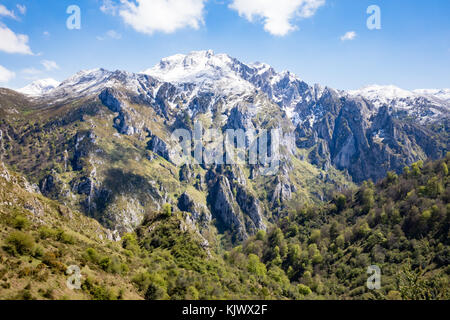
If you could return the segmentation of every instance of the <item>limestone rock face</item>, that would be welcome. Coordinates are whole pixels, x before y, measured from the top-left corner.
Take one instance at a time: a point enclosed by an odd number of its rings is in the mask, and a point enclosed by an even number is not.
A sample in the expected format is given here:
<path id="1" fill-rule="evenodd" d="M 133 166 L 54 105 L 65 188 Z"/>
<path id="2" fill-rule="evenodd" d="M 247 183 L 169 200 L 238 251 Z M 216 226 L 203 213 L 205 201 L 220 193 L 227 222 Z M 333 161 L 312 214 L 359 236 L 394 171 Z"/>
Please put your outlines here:
<path id="1" fill-rule="evenodd" d="M 197 222 L 204 225 L 211 221 L 211 214 L 208 209 L 208 208 L 201 204 L 200 203 L 196 203 L 194 199 L 186 192 L 179 197 L 178 202 L 178 208 L 182 211 L 188 212 L 192 214 L 192 218 Z"/>
<path id="2" fill-rule="evenodd" d="M 164 158 L 165 159 L 170 161 L 170 151 L 168 145 L 161 139 L 157 136 L 153 135 L 148 143 L 148 149 Z"/>
<path id="3" fill-rule="evenodd" d="M 253 235 L 259 230 L 266 230 L 266 225 L 263 220 L 263 212 L 260 201 L 250 192 L 246 186 L 245 177 L 238 166 L 225 167 L 219 166 L 214 169 L 209 171 L 207 177 L 210 186 L 209 202 L 212 208 L 212 215 L 218 219 L 226 229 L 233 230 L 237 240 L 247 239 L 248 235 Z"/>
<path id="4" fill-rule="evenodd" d="M 213 214 L 220 219 L 224 226 L 228 229 L 233 230 L 236 234 L 237 240 L 243 241 L 242 240 L 246 239 L 247 235 L 245 231 L 245 225 L 241 213 L 240 208 L 234 198 L 228 178 L 221 176 L 217 179 L 217 181 L 213 191 L 213 199 L 212 204 Z"/>

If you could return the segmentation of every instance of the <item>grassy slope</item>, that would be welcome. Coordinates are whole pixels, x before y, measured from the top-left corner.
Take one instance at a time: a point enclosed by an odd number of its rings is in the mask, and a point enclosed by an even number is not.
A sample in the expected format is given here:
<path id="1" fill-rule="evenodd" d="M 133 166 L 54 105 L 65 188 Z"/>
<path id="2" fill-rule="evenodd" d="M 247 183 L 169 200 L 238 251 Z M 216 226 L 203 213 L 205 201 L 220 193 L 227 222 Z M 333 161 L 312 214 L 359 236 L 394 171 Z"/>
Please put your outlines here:
<path id="1" fill-rule="evenodd" d="M 276 279 L 258 276 L 249 271 L 247 259 L 243 259 L 241 265 L 231 265 L 206 244 L 204 239 L 190 223 L 187 213 L 173 212 L 167 208 L 161 213 L 148 218 L 136 233 L 125 235 L 120 242 L 107 241 L 108 231 L 101 227 L 98 222 L 35 193 L 26 190 L 27 184 L 23 178 L 13 172 L 9 181 L 4 177 L 0 177 L 0 299 L 206 299 L 286 298 L 281 290 L 277 290 Z M 82 277 L 82 290 L 71 290 L 65 285 L 68 277 L 65 272 L 70 265 L 80 266 Z"/>

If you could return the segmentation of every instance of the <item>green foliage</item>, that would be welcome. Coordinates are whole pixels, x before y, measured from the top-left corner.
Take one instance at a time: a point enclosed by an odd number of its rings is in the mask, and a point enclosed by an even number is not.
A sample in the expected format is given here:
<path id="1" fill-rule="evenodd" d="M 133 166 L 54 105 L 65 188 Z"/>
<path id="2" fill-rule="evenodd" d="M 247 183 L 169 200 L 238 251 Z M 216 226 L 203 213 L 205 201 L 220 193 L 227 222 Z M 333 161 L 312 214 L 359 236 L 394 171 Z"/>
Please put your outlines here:
<path id="1" fill-rule="evenodd" d="M 11 254 L 15 255 L 17 254 L 22 255 L 31 254 L 35 244 L 34 239 L 32 236 L 26 233 L 18 231 L 13 231 L 6 239 L 6 246 L 3 248 Z"/>
<path id="2" fill-rule="evenodd" d="M 81 287 L 83 291 L 87 292 L 94 300 L 117 300 L 117 296 L 108 288 L 103 285 L 100 285 L 96 284 L 94 280 L 90 278 L 86 278 L 88 279 L 84 280 Z"/>
<path id="3" fill-rule="evenodd" d="M 172 206 L 169 204 L 164 204 L 163 207 L 162 211 L 162 215 L 165 217 L 169 217 L 172 216 Z"/>
<path id="4" fill-rule="evenodd" d="M 399 293 L 403 300 L 434 300 L 438 299 L 447 300 L 450 298 L 449 285 L 448 279 L 441 276 L 424 277 L 426 271 L 421 268 L 414 270 L 412 269 L 410 264 L 406 264 L 400 273 L 399 282 Z"/>
<path id="5" fill-rule="evenodd" d="M 39 231 L 39 236 L 41 239 L 56 238 L 57 234 L 57 231 L 48 227 L 44 226 L 43 226 L 39 228 L 38 233 Z"/>
<path id="6" fill-rule="evenodd" d="M 30 226 L 30 222 L 29 221 L 26 217 L 21 215 L 17 215 L 13 220 L 13 226 L 15 229 L 22 230 L 26 229 Z"/>
<path id="7" fill-rule="evenodd" d="M 346 191 L 335 196 L 331 203 L 323 205 L 295 205 L 282 208 L 268 220 L 271 224 L 267 231 L 259 231 L 240 245 L 228 250 L 215 241 L 217 235 L 212 232 L 200 234 L 186 222 L 186 216 L 166 204 L 160 213 L 147 217 L 143 224 L 132 233 L 124 234 L 120 243 L 100 239 L 95 230 L 90 234 L 82 233 L 88 219 L 83 217 L 77 227 L 69 226 L 73 222 L 57 212 L 45 226 L 40 226 L 26 219 L 19 210 L 10 210 L 3 226 L 3 248 L 14 256 L 0 255 L 0 279 L 10 277 L 12 268 L 16 268 L 19 276 L 12 281 L 1 283 L 3 291 L 21 281 L 33 282 L 32 290 L 22 285 L 8 296 L 23 299 L 38 297 L 60 298 L 58 290 L 46 293 L 46 288 L 34 289 L 36 284 L 56 283 L 55 278 L 63 285 L 67 278 L 67 265 L 77 264 L 84 269 L 82 288 L 79 294 L 91 299 L 106 300 L 135 297 L 150 299 L 303 299 L 327 298 L 334 299 L 449 299 L 449 226 L 450 206 L 448 202 L 450 192 L 448 173 L 445 169 L 450 158 L 440 161 L 415 164 L 402 175 L 392 173 L 375 185 L 369 181 L 355 191 Z M 383 276 L 381 289 L 373 292 L 366 288 L 367 267 L 373 264 L 380 266 Z M 42 197 L 46 210 L 52 203 Z M 35 245 L 33 234 L 38 239 Z M 94 230 L 101 228 L 96 224 Z"/>
<path id="8" fill-rule="evenodd" d="M 248 258 L 248 271 L 252 274 L 256 275 L 260 277 L 264 277 L 266 275 L 267 269 L 266 271 L 266 266 L 262 263 L 260 261 L 259 257 L 254 254 L 250 254 Z"/>
<path id="9" fill-rule="evenodd" d="M 306 296 L 312 293 L 311 289 L 307 286 L 303 284 L 300 284 L 297 286 L 299 294 L 303 296 Z"/>
<path id="10" fill-rule="evenodd" d="M 450 208 L 448 202 L 450 191 L 448 174 L 445 169 L 450 158 L 440 161 L 424 163 L 420 162 L 413 164 L 411 170 L 406 168 L 401 176 L 391 173 L 382 181 L 375 185 L 370 182 L 364 183 L 359 190 L 336 196 L 330 205 L 313 207 L 309 206 L 290 211 L 279 219 L 278 226 L 270 229 L 267 237 L 256 236 L 247 240 L 244 244 L 244 251 L 256 264 L 258 256 L 262 257 L 267 269 L 267 277 L 288 291 L 292 296 L 310 294 L 332 298 L 385 299 L 448 299 L 448 265 L 450 254 L 448 237 Z M 368 292 L 364 284 L 367 279 L 367 267 L 376 263 L 383 272 L 383 285 L 380 291 Z M 398 274 L 399 267 L 409 261 L 413 267 Z M 297 286 L 295 291 L 290 288 L 293 284 Z M 284 277 L 288 277 L 288 282 L 283 281 Z M 264 248 L 260 254 L 259 246 Z M 263 242 L 256 246 L 256 241 Z M 422 270 L 419 266 L 428 267 Z"/>
<path id="11" fill-rule="evenodd" d="M 447 164 L 444 162 L 443 162 L 441 166 L 442 166 L 442 169 L 444 176 L 447 176 L 449 172 Z"/>
<path id="12" fill-rule="evenodd" d="M 132 233 L 126 233 L 122 238 L 122 247 L 128 250 L 129 250 L 135 254 L 137 254 L 141 251 L 140 250 L 136 234 Z"/>

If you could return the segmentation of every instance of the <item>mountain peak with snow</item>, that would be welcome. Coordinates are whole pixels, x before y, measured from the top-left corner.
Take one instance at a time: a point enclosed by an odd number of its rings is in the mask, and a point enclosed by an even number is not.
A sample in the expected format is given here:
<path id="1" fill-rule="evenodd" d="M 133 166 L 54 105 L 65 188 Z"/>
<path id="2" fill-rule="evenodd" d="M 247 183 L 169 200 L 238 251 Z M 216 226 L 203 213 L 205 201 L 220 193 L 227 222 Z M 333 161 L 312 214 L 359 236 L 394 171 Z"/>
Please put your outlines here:
<path id="1" fill-rule="evenodd" d="M 38 96 L 49 93 L 49 92 L 53 90 L 60 85 L 60 82 L 54 79 L 50 78 L 46 79 L 43 79 L 37 80 L 22 88 L 17 90 L 19 92 L 26 95 L 33 96 Z"/>
<path id="2" fill-rule="evenodd" d="M 164 82 L 169 82 L 174 84 L 193 83 L 205 89 L 214 89 L 222 91 L 241 92 L 245 92 L 253 89 L 252 85 L 242 77 L 242 73 L 247 66 L 226 54 L 216 54 L 210 49 L 205 51 L 194 51 L 188 54 L 177 54 L 163 59 L 155 66 L 142 72 Z"/>
<path id="3" fill-rule="evenodd" d="M 377 85 L 375 84 L 373 85 L 366 86 L 358 90 L 354 90 L 348 91 L 349 94 L 357 96 L 362 96 L 371 99 L 381 98 L 388 99 L 401 98 L 405 98 L 413 96 L 414 94 L 412 91 L 405 90 L 393 85 Z"/>
<path id="4" fill-rule="evenodd" d="M 446 88 L 448 89 L 417 89 L 413 91 L 414 93 L 427 96 L 433 96 L 437 98 L 450 103 L 450 88 Z"/>

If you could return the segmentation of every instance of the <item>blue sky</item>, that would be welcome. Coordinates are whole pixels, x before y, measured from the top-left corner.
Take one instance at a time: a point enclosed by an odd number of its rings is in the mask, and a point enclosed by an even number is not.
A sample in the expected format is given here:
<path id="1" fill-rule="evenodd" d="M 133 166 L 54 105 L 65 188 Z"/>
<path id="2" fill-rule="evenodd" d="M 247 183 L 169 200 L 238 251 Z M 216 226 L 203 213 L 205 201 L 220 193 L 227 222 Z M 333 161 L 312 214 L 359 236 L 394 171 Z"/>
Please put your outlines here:
<path id="1" fill-rule="evenodd" d="M 244 62 L 267 62 L 279 71 L 290 70 L 309 83 L 319 83 L 340 89 L 355 89 L 372 84 L 392 84 L 406 89 L 427 88 L 450 88 L 450 0 L 413 1 L 409 0 L 175 0 L 56 0 L 31 0 L 11 1 L 0 1 L 0 86 L 19 88 L 35 79 L 51 77 L 61 81 L 80 70 L 101 67 L 112 70 L 120 69 L 138 72 L 153 66 L 162 58 L 177 53 L 211 49 L 218 53 L 226 53 Z M 81 30 L 70 30 L 66 27 L 67 9 L 71 5 L 77 5 L 81 10 Z M 381 10 L 381 30 L 369 30 L 365 22 L 369 16 L 366 12 L 369 5 L 378 5 Z M 356 36 L 344 41 L 341 37 L 350 32 Z M 179 4 L 191 5 L 188 11 Z"/>

